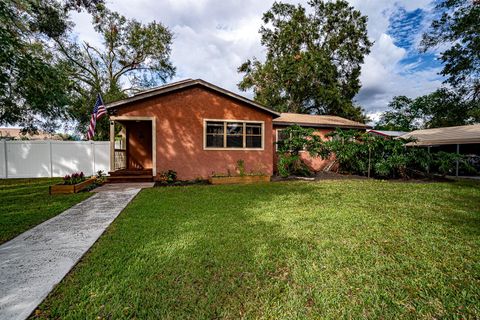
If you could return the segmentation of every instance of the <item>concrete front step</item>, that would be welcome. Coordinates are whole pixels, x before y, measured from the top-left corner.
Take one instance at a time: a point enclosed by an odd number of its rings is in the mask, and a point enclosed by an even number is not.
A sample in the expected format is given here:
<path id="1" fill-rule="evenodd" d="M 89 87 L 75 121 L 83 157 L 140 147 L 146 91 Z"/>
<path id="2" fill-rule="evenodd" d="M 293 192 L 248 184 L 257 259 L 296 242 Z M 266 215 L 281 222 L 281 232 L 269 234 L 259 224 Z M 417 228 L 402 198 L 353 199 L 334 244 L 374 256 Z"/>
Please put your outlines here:
<path id="1" fill-rule="evenodd" d="M 152 176 L 153 174 L 152 169 L 144 169 L 142 170 L 121 170 L 113 171 L 109 172 L 109 175 L 112 176 L 147 176 L 145 175 Z"/>
<path id="2" fill-rule="evenodd" d="M 109 176 L 107 179 L 107 183 L 119 183 L 138 182 L 153 182 L 153 176 L 151 175 L 135 175 L 129 176 L 123 175 L 121 176 Z"/>
<path id="3" fill-rule="evenodd" d="M 152 169 L 124 169 L 120 170 L 109 172 L 110 176 L 107 179 L 107 183 L 127 183 L 132 182 L 130 183 L 145 182 L 153 182 L 153 174 Z"/>

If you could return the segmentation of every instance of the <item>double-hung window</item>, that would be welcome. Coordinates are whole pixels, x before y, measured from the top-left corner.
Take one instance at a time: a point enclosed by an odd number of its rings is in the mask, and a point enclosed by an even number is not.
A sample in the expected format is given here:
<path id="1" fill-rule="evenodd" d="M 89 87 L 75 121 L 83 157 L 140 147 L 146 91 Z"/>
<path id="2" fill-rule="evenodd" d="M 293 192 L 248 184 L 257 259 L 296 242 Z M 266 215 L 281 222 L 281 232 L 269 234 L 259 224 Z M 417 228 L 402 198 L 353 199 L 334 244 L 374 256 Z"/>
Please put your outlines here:
<path id="1" fill-rule="evenodd" d="M 264 133 L 263 122 L 237 121 L 223 121 L 214 120 L 210 121 L 205 121 L 205 149 L 263 149 L 263 135 Z"/>

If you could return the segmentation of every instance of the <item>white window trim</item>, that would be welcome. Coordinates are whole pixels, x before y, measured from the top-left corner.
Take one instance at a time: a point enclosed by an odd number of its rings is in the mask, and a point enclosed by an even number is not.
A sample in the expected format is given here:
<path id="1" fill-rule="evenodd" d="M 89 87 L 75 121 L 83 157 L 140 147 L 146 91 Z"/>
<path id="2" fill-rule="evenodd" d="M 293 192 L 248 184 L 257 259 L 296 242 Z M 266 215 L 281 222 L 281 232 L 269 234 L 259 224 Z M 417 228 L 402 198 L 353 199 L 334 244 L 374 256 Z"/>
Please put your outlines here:
<path id="1" fill-rule="evenodd" d="M 228 119 L 203 119 L 203 150 L 206 151 L 246 151 L 244 150 L 251 151 L 263 151 L 265 147 L 265 122 L 263 121 L 246 120 Z M 206 145 L 206 134 L 207 122 L 239 122 L 244 123 L 261 124 L 262 136 L 261 134 L 262 148 L 232 148 L 224 147 L 226 148 L 208 147 Z"/>

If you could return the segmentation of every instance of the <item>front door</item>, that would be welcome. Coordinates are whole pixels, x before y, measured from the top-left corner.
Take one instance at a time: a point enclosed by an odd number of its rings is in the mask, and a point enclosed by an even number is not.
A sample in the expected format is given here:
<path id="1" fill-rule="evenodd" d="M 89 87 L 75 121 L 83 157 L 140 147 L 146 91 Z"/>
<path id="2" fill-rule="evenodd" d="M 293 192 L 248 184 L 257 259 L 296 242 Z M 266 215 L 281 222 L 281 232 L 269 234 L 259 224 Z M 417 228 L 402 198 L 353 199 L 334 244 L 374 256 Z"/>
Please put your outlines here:
<path id="1" fill-rule="evenodd" d="M 130 121 L 126 122 L 127 142 L 127 169 L 132 170 L 152 169 L 153 164 L 152 157 L 152 121 L 142 121 Z"/>

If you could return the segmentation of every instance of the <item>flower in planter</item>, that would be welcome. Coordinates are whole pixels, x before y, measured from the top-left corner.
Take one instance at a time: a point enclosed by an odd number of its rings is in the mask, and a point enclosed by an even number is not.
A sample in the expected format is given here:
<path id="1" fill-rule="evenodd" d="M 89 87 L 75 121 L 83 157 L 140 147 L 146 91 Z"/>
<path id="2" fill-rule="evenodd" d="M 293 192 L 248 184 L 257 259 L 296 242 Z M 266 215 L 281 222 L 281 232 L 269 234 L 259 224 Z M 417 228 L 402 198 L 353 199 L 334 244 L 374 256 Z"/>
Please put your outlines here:
<path id="1" fill-rule="evenodd" d="M 77 184 L 86 180 L 86 178 L 83 172 L 79 172 L 81 173 L 72 173 L 74 174 L 64 176 L 63 181 L 64 181 L 63 184 L 68 185 L 72 185 Z"/>

